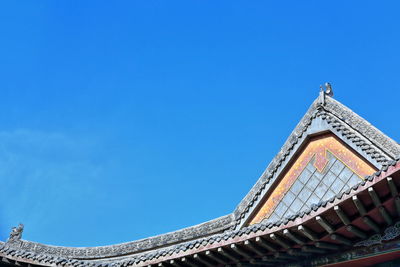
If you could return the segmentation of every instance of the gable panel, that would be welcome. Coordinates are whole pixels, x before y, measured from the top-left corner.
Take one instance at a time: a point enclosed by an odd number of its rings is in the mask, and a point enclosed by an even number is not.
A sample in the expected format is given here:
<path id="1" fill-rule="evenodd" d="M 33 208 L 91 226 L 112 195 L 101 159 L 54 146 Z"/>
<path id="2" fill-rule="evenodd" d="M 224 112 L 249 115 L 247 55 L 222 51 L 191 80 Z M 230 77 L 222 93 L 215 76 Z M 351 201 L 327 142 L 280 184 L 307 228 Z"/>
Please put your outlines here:
<path id="1" fill-rule="evenodd" d="M 266 219 L 274 221 L 306 209 L 322 200 L 326 200 L 356 184 L 364 177 L 375 172 L 376 168 L 354 151 L 341 142 L 335 135 L 328 133 L 310 139 L 294 161 L 276 185 L 272 187 L 261 207 L 256 211 L 249 224 L 254 224 Z"/>

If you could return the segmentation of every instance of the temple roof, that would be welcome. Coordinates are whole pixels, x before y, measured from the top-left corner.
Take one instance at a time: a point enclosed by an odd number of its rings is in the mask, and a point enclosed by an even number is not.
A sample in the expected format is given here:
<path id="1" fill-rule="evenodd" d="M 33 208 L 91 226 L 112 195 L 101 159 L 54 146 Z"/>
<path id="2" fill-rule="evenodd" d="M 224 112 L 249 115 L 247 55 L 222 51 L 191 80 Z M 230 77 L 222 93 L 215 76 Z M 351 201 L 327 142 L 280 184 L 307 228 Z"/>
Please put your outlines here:
<path id="1" fill-rule="evenodd" d="M 356 151 L 371 163 L 378 169 L 386 165 L 390 160 L 394 160 L 400 153 L 400 145 L 350 109 L 334 99 L 324 94 L 321 94 L 312 104 L 306 113 L 288 138 L 279 152 L 270 163 L 264 172 L 250 191 L 233 212 L 235 220 L 235 224 L 232 229 L 240 228 L 246 221 L 249 217 L 249 214 L 256 208 L 266 191 L 268 191 L 275 180 L 290 161 L 295 153 L 310 136 L 328 131 L 334 134 Z"/>
<path id="2" fill-rule="evenodd" d="M 339 203 L 387 177 L 382 173 L 391 170 L 394 174 L 399 168 L 400 145 L 348 108 L 322 91 L 313 103 L 256 183 L 231 214 L 198 225 L 173 232 L 144 239 L 115 245 L 96 247 L 57 247 L 24 240 L 12 242 L 0 243 L 0 256 L 9 259 L 41 265 L 106 266 L 110 264 L 147 266 L 186 253 L 196 253 L 204 248 L 209 248 L 238 240 L 245 236 L 253 238 L 255 234 L 270 233 L 287 228 L 316 216 Z M 321 159 L 316 149 L 323 147 L 326 152 Z M 295 206 L 296 200 L 302 202 L 302 207 Z M 304 197 L 305 187 L 308 191 L 307 201 Z M 293 195 L 290 204 L 286 203 L 287 199 Z M 273 201 L 273 205 L 268 204 L 268 200 Z M 296 192 L 297 184 L 301 185 Z M 328 186 L 327 180 L 332 180 Z M 322 186 L 326 187 L 322 193 Z"/>

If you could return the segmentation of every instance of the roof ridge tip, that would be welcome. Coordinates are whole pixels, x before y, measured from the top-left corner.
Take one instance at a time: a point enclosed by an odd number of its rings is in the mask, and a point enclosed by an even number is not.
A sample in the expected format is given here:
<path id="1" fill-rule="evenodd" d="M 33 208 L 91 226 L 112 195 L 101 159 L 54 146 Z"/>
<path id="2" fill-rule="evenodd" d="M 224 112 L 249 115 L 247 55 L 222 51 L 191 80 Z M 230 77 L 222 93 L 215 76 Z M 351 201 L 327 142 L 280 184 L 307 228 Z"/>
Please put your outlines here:
<path id="1" fill-rule="evenodd" d="M 390 137 L 366 119 L 360 115 L 352 109 L 338 100 L 331 97 L 328 101 L 325 101 L 324 107 L 327 111 L 336 116 L 342 120 L 377 146 L 385 151 L 391 158 L 395 158 L 398 154 L 400 157 L 400 143 Z"/>
<path id="2" fill-rule="evenodd" d="M 326 101 L 326 97 L 334 98 L 333 97 L 334 95 L 331 83 L 327 82 L 323 85 L 320 85 L 320 90 L 318 98 L 319 100 L 319 104 L 323 106 L 325 105 Z M 325 86 L 325 88 L 323 87 Z"/>

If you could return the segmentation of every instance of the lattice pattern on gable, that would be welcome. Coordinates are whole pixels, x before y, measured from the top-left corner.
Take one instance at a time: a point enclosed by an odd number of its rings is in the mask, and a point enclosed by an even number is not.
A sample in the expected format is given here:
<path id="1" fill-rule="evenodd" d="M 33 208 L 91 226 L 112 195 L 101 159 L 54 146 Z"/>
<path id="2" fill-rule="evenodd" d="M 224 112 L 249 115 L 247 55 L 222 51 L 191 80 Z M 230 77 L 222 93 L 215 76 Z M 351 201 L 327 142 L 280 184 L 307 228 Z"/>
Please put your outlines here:
<path id="1" fill-rule="evenodd" d="M 249 222 L 250 225 L 266 219 L 274 221 L 306 209 L 322 200 L 326 200 L 356 184 L 362 178 L 375 172 L 376 168 L 357 153 L 343 143 L 335 136 L 331 132 L 314 138 L 309 141 L 287 169 L 280 179 L 270 192 L 268 192 L 266 199 L 256 211 Z"/>
<path id="2" fill-rule="evenodd" d="M 361 178 L 343 163 L 335 157 L 329 152 L 327 154 L 328 161 L 327 165 L 322 172 L 319 172 L 315 166 L 315 158 L 310 162 L 307 165 L 296 181 L 285 195 L 280 203 L 276 207 L 271 215 L 267 220 L 273 222 L 288 216 L 293 215 L 300 211 L 310 208 L 312 204 L 316 204 L 321 201 L 329 199 L 335 195 L 348 189 L 352 186 L 360 182 Z"/>

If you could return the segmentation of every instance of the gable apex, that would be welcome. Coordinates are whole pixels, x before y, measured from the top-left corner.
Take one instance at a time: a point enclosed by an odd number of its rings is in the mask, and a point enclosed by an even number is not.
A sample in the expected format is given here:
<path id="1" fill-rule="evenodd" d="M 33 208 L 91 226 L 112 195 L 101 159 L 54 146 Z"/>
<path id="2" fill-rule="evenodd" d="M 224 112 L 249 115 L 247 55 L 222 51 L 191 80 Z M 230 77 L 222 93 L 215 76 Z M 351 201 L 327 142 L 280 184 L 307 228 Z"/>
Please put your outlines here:
<path id="1" fill-rule="evenodd" d="M 364 119 L 342 104 L 323 92 L 321 92 L 320 96 L 314 101 L 288 138 L 277 155 L 273 159 L 251 190 L 239 204 L 233 213 L 235 222 L 231 229 L 237 229 L 242 227 L 249 223 L 254 214 L 260 207 L 267 194 L 269 194 L 274 190 L 273 186 L 281 176 L 284 170 L 296 155 L 300 148 L 304 146 L 311 137 L 325 133 L 331 133 L 335 136 L 348 147 L 363 158 L 377 170 L 387 165 L 389 161 L 393 160 L 400 155 L 400 147 L 395 141 L 388 137 Z"/>

